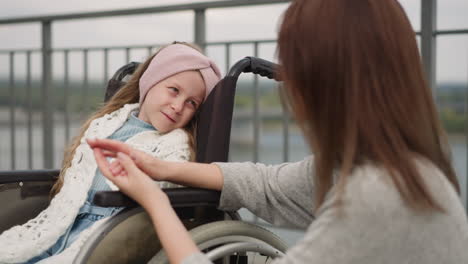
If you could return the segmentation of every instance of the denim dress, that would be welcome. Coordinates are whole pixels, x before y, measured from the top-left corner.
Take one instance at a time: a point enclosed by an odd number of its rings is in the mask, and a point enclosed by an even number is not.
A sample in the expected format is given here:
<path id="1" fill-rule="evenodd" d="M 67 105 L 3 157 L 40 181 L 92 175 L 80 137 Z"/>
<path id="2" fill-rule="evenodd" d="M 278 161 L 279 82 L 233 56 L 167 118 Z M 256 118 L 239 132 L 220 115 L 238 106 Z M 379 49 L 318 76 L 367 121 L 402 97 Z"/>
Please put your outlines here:
<path id="1" fill-rule="evenodd" d="M 32 264 L 49 257 L 60 253 L 71 245 L 79 236 L 81 232 L 91 226 L 100 219 L 114 215 L 124 209 L 124 207 L 101 207 L 97 206 L 92 203 L 95 194 L 99 191 L 106 191 L 111 190 L 100 170 L 97 169 L 92 185 L 88 193 L 88 197 L 86 202 L 80 209 L 75 221 L 57 241 L 53 246 L 41 254 L 24 263 L 27 264 Z M 107 138 L 121 141 L 125 141 L 134 135 L 141 132 L 155 130 L 153 126 L 137 118 L 138 112 L 132 112 L 124 125 Z"/>

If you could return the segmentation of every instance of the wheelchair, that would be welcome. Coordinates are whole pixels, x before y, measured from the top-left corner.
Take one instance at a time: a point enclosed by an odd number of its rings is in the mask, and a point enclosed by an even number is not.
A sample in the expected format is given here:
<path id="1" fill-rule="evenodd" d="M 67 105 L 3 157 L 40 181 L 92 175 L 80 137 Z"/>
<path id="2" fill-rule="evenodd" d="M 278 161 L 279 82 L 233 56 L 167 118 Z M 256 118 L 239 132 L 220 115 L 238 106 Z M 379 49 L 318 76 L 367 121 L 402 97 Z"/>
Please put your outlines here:
<path id="1" fill-rule="evenodd" d="M 237 212 L 224 212 L 217 209 L 220 192 L 194 188 L 170 188 L 164 190 L 179 217 L 187 228 L 198 247 L 217 263 L 266 263 L 275 258 L 283 255 L 287 248 L 286 244 L 273 233 L 261 227 L 243 221 Z M 155 233 L 151 220 L 144 210 L 132 200 L 120 192 L 106 191 L 95 194 L 93 203 L 99 206 L 126 207 L 123 211 L 112 217 L 89 237 L 74 260 L 74 264 L 89 263 L 152 263 L 169 263 Z M 275 71 L 278 66 L 271 62 L 255 57 L 247 57 L 234 64 L 223 79 L 219 82 L 201 107 L 196 117 L 198 119 L 196 161 L 205 163 L 218 162 L 226 162 L 228 158 L 230 136 L 236 85 L 239 75 L 243 72 L 248 72 L 279 81 Z M 34 217 L 41 211 L 48 206 L 50 189 L 59 174 L 59 170 L 36 170 L 34 171 L 0 171 L 0 199 L 11 202 L 4 203 L 0 212 L 0 233 L 15 225 L 21 224 Z M 132 62 L 119 69 L 109 81 L 105 92 L 105 101 L 109 100 L 135 70 L 140 63 Z"/>

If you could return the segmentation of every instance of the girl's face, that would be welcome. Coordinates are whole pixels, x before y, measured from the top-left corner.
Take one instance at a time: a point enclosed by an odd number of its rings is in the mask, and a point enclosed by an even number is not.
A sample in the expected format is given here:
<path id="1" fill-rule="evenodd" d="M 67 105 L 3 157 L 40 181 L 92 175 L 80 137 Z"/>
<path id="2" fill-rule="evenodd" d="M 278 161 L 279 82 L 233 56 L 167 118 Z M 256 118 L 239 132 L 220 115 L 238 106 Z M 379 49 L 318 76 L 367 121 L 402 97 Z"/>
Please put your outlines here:
<path id="1" fill-rule="evenodd" d="M 153 125 L 159 132 L 164 133 L 183 127 L 190 121 L 205 97 L 205 85 L 202 77 L 199 71 L 186 71 L 171 76 L 161 81 L 152 87 L 147 94 L 140 108 L 138 118 Z"/>

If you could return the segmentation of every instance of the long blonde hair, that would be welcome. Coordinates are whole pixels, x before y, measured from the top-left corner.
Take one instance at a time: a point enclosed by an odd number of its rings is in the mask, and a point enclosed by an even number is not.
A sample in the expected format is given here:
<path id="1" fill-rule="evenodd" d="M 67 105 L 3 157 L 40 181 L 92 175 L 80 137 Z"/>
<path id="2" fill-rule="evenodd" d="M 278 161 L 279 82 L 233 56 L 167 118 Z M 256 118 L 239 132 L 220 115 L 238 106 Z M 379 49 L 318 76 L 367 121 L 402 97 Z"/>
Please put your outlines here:
<path id="1" fill-rule="evenodd" d="M 167 45 L 162 47 L 154 54 L 147 59 L 144 63 L 140 64 L 128 82 L 115 93 L 108 102 L 101 106 L 97 111 L 93 113 L 80 129 L 79 134 L 73 138 L 72 142 L 65 152 L 61 170 L 59 176 L 50 193 L 51 197 L 53 197 L 59 192 L 63 185 L 64 181 L 64 176 L 67 170 L 71 166 L 71 162 L 75 153 L 76 148 L 80 145 L 80 141 L 90 124 L 94 119 L 102 117 L 106 114 L 111 113 L 121 108 L 126 104 L 138 103 L 139 99 L 139 80 L 148 67 L 153 58 L 163 49 L 169 45 Z M 191 161 L 195 160 L 196 136 L 196 130 L 197 126 L 196 113 L 191 121 L 183 128 L 189 136 L 190 156 Z M 200 48 L 194 44 L 182 42 L 174 42 L 171 44 L 183 44 L 202 52 Z"/>

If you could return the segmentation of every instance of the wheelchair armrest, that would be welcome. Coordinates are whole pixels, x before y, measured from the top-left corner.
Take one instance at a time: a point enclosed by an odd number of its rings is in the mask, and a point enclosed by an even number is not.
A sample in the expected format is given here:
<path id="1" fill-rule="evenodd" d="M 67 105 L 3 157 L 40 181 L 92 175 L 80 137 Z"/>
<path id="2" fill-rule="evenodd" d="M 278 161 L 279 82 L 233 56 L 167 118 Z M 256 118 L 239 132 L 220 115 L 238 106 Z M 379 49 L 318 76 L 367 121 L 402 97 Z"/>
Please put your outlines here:
<path id="1" fill-rule="evenodd" d="M 181 207 L 204 206 L 211 206 L 215 207 L 219 205 L 220 192 L 211 190 L 195 188 L 167 188 L 162 190 L 167 194 L 173 208 Z M 93 199 L 93 204 L 103 207 L 134 207 L 139 205 L 136 202 L 124 194 L 118 191 L 103 191 L 96 193 Z"/>
<path id="2" fill-rule="evenodd" d="M 0 171 L 0 184 L 14 183 L 19 182 L 27 182 L 50 181 L 55 181 L 60 173 L 60 170 L 17 170 L 13 171 Z"/>

